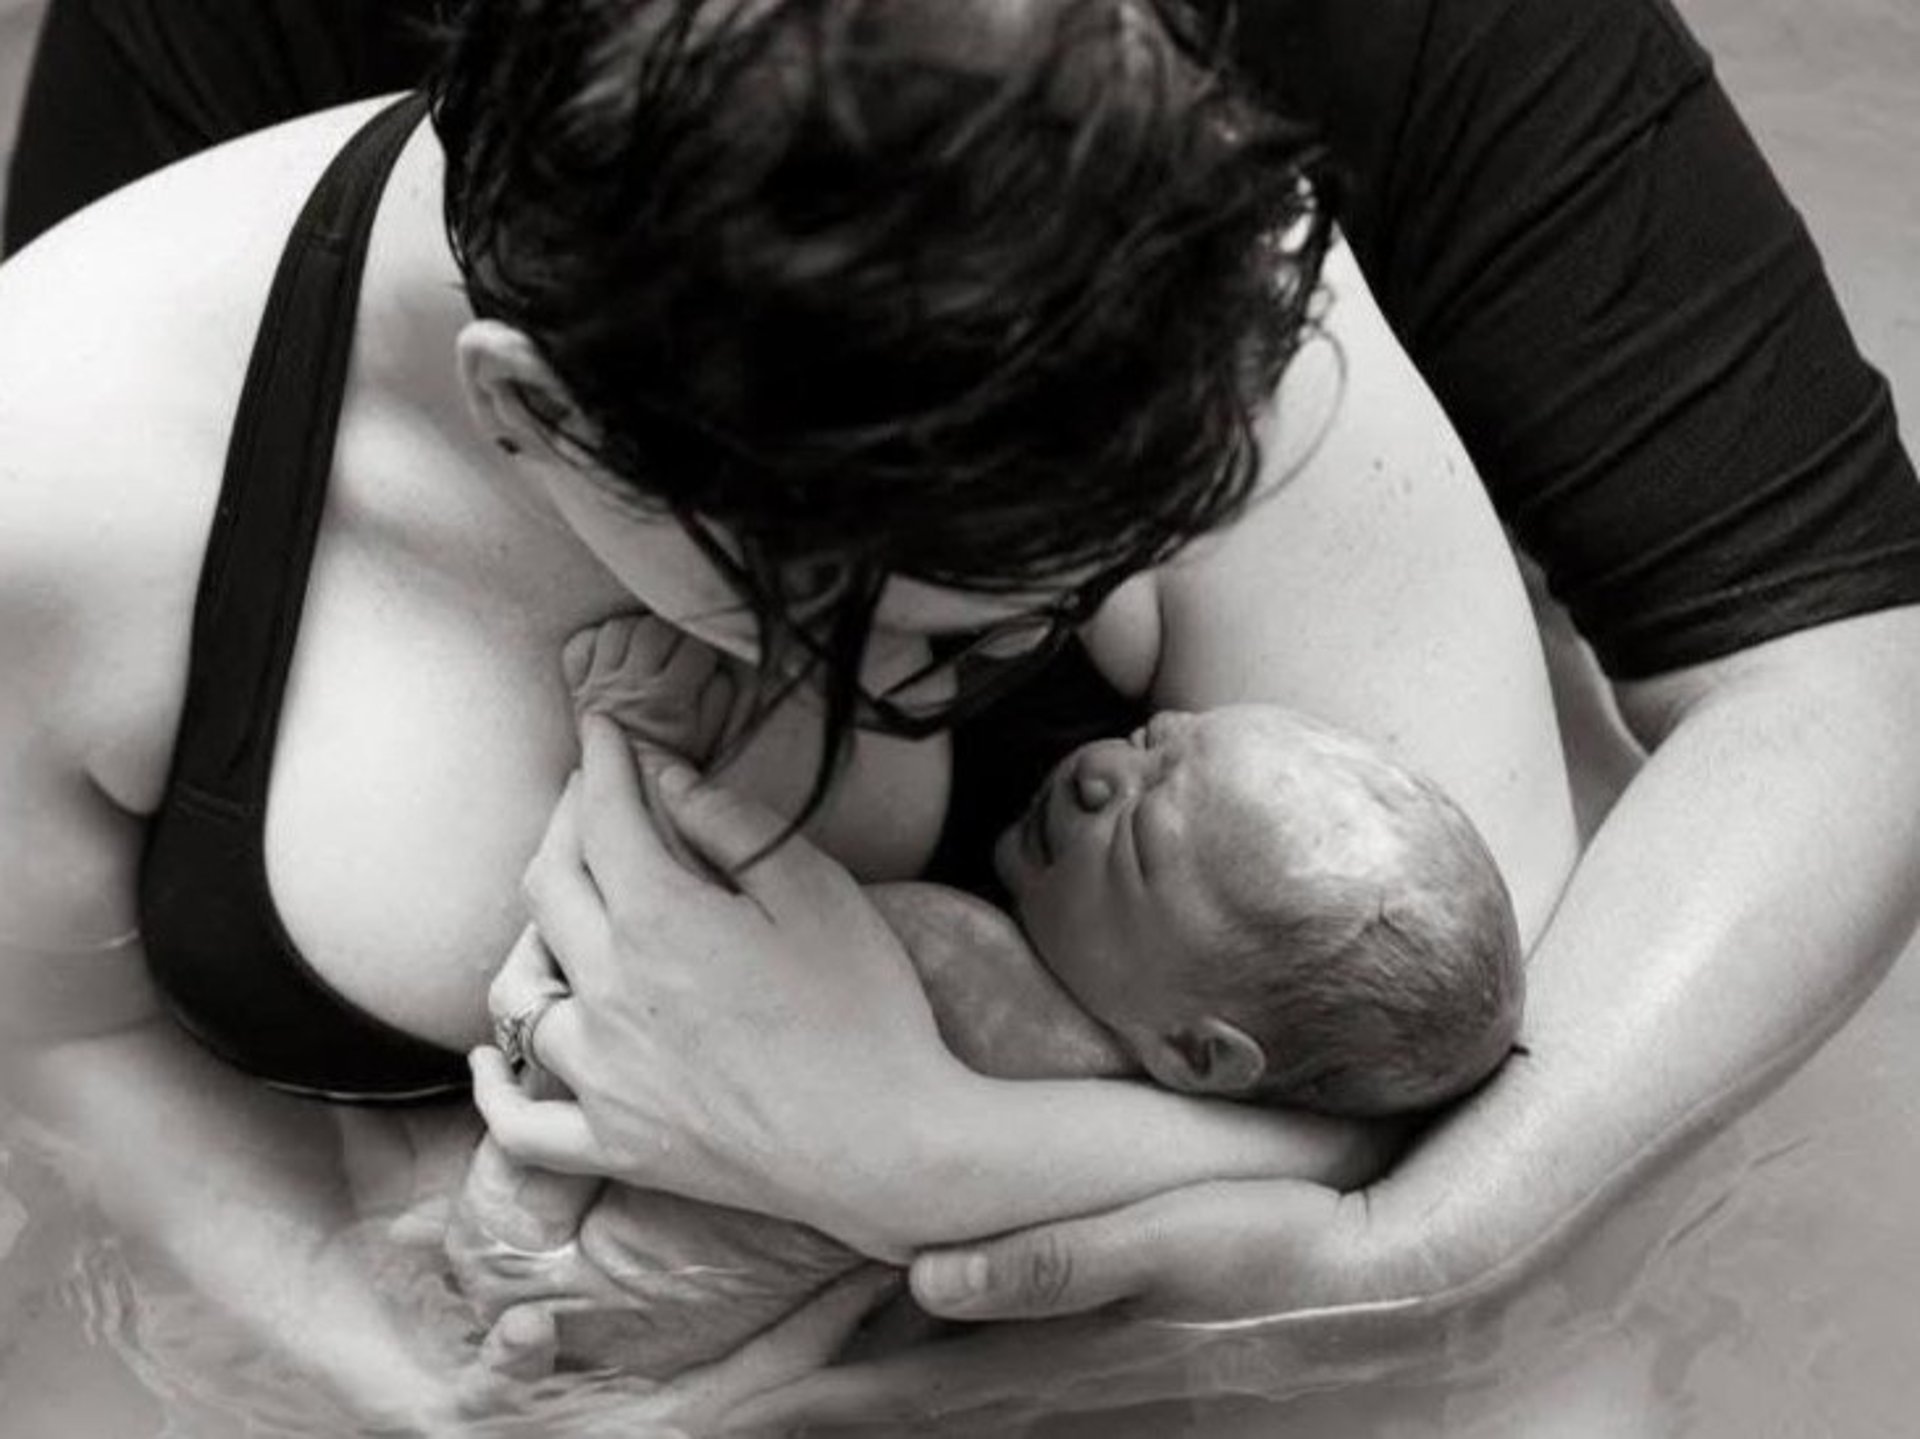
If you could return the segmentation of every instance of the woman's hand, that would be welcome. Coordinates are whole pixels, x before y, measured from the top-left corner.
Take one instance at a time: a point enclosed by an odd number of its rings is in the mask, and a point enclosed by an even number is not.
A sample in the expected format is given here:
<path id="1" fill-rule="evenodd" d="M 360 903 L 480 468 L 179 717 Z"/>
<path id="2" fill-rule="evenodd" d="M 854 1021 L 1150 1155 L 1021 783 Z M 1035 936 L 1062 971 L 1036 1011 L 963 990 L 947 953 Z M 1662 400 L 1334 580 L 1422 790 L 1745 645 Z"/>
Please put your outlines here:
<path id="1" fill-rule="evenodd" d="M 1440 1271 L 1421 1245 L 1362 1193 L 1344 1195 L 1315 1184 L 1282 1180 L 1210 1184 L 1169 1193 L 1109 1213 L 1048 1225 L 961 1250 L 925 1252 L 911 1266 L 911 1289 L 924 1309 L 955 1320 L 1044 1320 L 993 1325 L 962 1338 L 819 1372 L 747 1405 L 734 1417 L 747 1425 L 908 1424 L 942 1413 L 1033 1403 L 1102 1409 L 1149 1401 L 1190 1386 L 1195 1352 L 1247 1339 L 1257 1347 L 1263 1391 L 1277 1395 L 1444 1363 L 1448 1324 L 1477 1294 Z"/>
<path id="2" fill-rule="evenodd" d="M 636 759 L 620 732 L 602 717 L 583 720 L 583 765 L 528 872 L 527 889 L 538 937 L 519 946 L 496 982 L 495 1012 L 513 1013 L 521 989 L 537 989 L 550 956 L 573 991 L 541 1018 L 535 1038 L 539 1062 L 559 1077 L 578 1100 L 535 1100 L 519 1092 L 497 1051 L 475 1054 L 476 1099 L 495 1138 L 513 1158 L 551 1170 L 608 1175 L 632 1184 L 802 1220 L 879 1257 L 906 1257 L 898 1242 L 869 1228 L 860 1216 L 883 1213 L 915 1174 L 917 1116 L 961 1109 L 974 1079 L 942 1046 L 925 996 L 900 944 L 845 870 L 797 834 L 766 853 L 786 827 L 782 817 L 663 758 L 653 786 L 684 838 L 738 885 L 733 891 L 688 871 L 664 847 L 647 815 Z"/>
<path id="3" fill-rule="evenodd" d="M 1238 1321 L 1257 1316 L 1402 1297 L 1386 1270 L 1388 1255 L 1363 1192 L 1348 1195 L 1297 1180 L 1196 1185 L 1111 1212 L 1034 1228 L 974 1246 L 922 1252 L 911 1267 L 912 1290 L 923 1307 L 942 1317 L 968 1321 L 1049 1318 L 1122 1304 L 1130 1316 L 1180 1321 Z"/>

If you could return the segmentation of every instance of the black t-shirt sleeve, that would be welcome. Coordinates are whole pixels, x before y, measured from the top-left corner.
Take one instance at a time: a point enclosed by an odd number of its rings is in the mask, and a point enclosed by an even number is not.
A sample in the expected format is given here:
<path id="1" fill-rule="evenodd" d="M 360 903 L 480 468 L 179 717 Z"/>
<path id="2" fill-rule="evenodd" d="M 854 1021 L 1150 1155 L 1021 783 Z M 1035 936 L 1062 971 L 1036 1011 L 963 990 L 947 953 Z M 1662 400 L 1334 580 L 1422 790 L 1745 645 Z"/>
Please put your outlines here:
<path id="1" fill-rule="evenodd" d="M 1287 102 L 1321 120 L 1355 190 L 1348 235 L 1388 317 L 1462 433 L 1502 516 L 1616 677 L 1648 676 L 1843 616 L 1920 600 L 1920 489 L 1900 444 L 1887 383 L 1858 356 L 1809 237 L 1714 78 L 1708 58 L 1664 0 L 1353 0 L 1246 0 L 1248 61 Z"/>
<path id="2" fill-rule="evenodd" d="M 418 84 L 433 52 L 432 26 L 448 0 L 49 0 L 24 101 L 8 184 L 4 246 L 12 251 L 94 199 L 189 154 L 300 114 Z"/>

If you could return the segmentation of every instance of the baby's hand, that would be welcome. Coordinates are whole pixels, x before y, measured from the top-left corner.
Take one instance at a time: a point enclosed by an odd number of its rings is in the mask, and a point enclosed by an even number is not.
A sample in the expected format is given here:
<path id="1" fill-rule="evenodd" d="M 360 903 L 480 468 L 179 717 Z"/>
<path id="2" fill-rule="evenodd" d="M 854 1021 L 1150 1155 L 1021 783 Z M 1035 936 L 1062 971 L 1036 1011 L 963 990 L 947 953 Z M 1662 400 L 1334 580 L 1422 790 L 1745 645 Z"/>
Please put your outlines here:
<path id="1" fill-rule="evenodd" d="M 603 713 L 613 720 L 638 745 L 666 749 L 699 765 L 707 762 L 724 734 L 737 688 L 731 663 L 712 648 L 646 611 L 618 616 L 570 638 L 562 653 L 563 673 L 578 713 Z"/>

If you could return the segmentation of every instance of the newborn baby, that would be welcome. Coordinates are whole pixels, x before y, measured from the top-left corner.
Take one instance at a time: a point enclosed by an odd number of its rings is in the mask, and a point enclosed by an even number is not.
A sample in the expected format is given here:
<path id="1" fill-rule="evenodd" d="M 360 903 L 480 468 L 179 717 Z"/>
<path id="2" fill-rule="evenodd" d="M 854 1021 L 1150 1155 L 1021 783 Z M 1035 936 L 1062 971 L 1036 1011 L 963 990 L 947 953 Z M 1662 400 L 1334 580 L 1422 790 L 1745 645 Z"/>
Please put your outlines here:
<path id="1" fill-rule="evenodd" d="M 1513 1046 L 1524 988 L 1518 930 L 1501 877 L 1472 823 L 1437 788 L 1364 744 L 1276 706 L 1240 705 L 1198 714 L 1162 713 L 1128 739 L 1098 741 L 1073 752 L 1045 782 L 1020 821 L 998 840 L 994 862 L 1036 958 L 1153 1079 L 1176 1090 L 1262 1101 L 1331 1115 L 1380 1116 L 1422 1110 L 1459 1096 L 1489 1074 Z"/>
<path id="2" fill-rule="evenodd" d="M 994 851 L 1016 917 L 961 892 L 926 884 L 878 885 L 867 891 L 910 953 L 948 1047 L 975 1070 L 1006 1079 L 1146 1075 L 1169 1088 L 1338 1115 L 1381 1116 L 1429 1109 L 1477 1086 L 1512 1048 L 1524 989 L 1518 933 L 1503 882 L 1472 824 L 1438 789 L 1359 742 L 1278 707 L 1244 705 L 1198 714 L 1161 713 L 1133 737 L 1086 744 L 1059 764 Z M 825 1236 L 796 1224 L 643 1191 L 524 1170 L 483 1140 L 458 1205 L 449 1249 L 463 1284 L 489 1319 L 528 1303 L 555 1313 L 565 1360 L 661 1377 L 727 1353 L 861 1259 Z M 737 683 L 730 661 L 649 616 L 617 618 L 569 645 L 564 665 L 579 708 L 610 714 L 635 740 L 705 763 L 724 731 Z"/>

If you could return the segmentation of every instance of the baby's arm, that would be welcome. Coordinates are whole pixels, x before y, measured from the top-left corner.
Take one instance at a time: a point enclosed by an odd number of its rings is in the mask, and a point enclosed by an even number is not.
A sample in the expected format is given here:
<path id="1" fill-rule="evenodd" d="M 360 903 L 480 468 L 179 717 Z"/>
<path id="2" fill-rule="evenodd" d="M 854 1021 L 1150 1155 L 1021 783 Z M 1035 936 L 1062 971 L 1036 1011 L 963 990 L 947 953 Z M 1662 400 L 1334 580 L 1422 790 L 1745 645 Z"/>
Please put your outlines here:
<path id="1" fill-rule="evenodd" d="M 1001 909 L 967 893 L 941 885 L 913 882 L 869 886 L 866 893 L 902 942 L 927 993 L 942 1037 L 953 1054 L 974 1071 L 1003 1080 L 1117 1077 L 1138 1073 L 1138 1067 L 1110 1033 L 1091 1018 L 1049 973 L 1013 919 Z"/>

